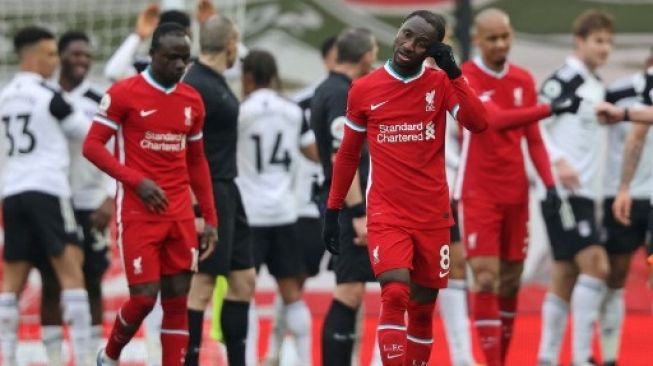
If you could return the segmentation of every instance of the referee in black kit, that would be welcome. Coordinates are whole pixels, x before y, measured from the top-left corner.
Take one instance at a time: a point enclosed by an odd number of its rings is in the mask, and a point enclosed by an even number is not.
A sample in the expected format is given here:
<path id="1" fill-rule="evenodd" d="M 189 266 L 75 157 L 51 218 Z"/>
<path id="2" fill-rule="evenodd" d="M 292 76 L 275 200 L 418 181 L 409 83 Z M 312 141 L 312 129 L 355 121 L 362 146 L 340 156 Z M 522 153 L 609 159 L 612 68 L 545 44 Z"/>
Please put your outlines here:
<path id="1" fill-rule="evenodd" d="M 189 343 L 185 366 L 197 366 L 202 336 L 203 314 L 212 296 L 217 275 L 227 277 L 229 286 L 222 308 L 221 323 L 230 366 L 245 366 L 245 344 L 248 328 L 248 311 L 254 292 L 256 277 L 250 233 L 240 194 L 234 180 L 237 175 L 236 155 L 239 103 L 222 74 L 236 62 L 237 53 L 238 31 L 231 20 L 221 15 L 214 15 L 200 26 L 200 57 L 187 71 L 184 81 L 192 86 L 201 94 L 206 110 L 204 130 L 205 150 L 211 172 L 217 212 L 220 220 L 218 231 L 220 244 L 209 258 L 199 264 L 198 272 L 193 275 L 188 303 L 189 321 Z"/>
<path id="2" fill-rule="evenodd" d="M 365 283 L 375 281 L 367 251 L 367 235 L 365 206 L 363 194 L 368 168 L 368 153 L 364 151 L 357 176 L 362 179 L 355 179 L 345 200 L 346 206 L 340 216 L 341 235 L 339 248 L 326 248 L 335 255 L 333 266 L 337 282 L 332 303 L 325 319 L 322 334 L 322 365 L 351 365 L 352 351 L 355 338 L 356 313 L 362 302 L 365 291 Z M 315 133 L 325 177 L 323 201 L 330 188 L 332 172 L 332 159 L 343 137 L 348 93 L 352 81 L 368 73 L 375 62 L 378 48 L 374 37 L 369 30 L 362 28 L 351 28 L 343 31 L 336 40 L 337 58 L 336 65 L 326 80 L 317 87 L 311 103 L 311 126 Z"/>

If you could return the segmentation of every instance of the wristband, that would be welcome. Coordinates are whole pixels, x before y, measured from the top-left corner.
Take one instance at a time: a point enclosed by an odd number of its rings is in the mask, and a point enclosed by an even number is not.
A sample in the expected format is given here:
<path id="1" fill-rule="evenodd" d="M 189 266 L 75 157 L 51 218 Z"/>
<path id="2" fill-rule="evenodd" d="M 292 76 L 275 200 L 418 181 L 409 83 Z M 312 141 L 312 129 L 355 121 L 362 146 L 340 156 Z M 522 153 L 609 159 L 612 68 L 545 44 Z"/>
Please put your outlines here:
<path id="1" fill-rule="evenodd" d="M 624 114 L 623 121 L 630 121 L 629 110 L 628 106 L 627 108 L 626 106 L 624 109 Z"/>
<path id="2" fill-rule="evenodd" d="M 348 210 L 354 218 L 357 218 L 366 216 L 366 209 L 365 204 L 361 202 L 350 207 L 348 207 Z"/>
<path id="3" fill-rule="evenodd" d="M 193 205 L 193 209 L 195 217 L 198 218 L 202 218 L 202 213 L 200 205 L 197 203 Z"/>

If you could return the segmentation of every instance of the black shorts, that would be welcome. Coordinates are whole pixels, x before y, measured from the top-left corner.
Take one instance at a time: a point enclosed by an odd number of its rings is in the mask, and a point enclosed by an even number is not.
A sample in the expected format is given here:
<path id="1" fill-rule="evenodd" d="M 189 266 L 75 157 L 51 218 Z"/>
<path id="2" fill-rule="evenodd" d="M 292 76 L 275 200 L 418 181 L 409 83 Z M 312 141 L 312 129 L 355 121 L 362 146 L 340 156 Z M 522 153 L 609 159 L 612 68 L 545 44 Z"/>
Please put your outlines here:
<path id="1" fill-rule="evenodd" d="M 90 210 L 75 210 L 75 215 L 79 228 L 83 232 L 84 264 L 83 269 L 85 276 L 101 276 L 105 273 L 109 266 L 109 245 L 110 235 L 108 227 L 103 231 L 96 230 L 92 225 L 90 217 L 94 211 Z"/>
<path id="2" fill-rule="evenodd" d="M 3 212 L 5 236 L 4 251 L 4 260 L 9 261 L 33 261 L 35 255 L 42 258 L 56 257 L 62 253 L 65 245 L 70 244 L 79 245 L 80 240 L 73 210 L 71 200 L 40 192 L 29 191 L 5 197 L 3 201 Z"/>
<path id="3" fill-rule="evenodd" d="M 336 277 L 336 284 L 355 282 L 376 282 L 369 258 L 367 247 L 363 246 L 358 246 L 354 244 L 355 232 L 352 223 L 352 215 L 345 209 L 343 209 L 339 218 L 340 228 L 340 254 L 333 257 L 333 267 Z"/>
<path id="4" fill-rule="evenodd" d="M 566 211 L 564 204 L 556 215 L 544 218 L 552 250 L 554 260 L 573 260 L 576 254 L 586 247 L 599 244 L 599 236 L 596 221 L 595 203 L 591 199 L 576 197 L 570 197 L 568 200 L 571 212 Z M 563 218 L 566 224 L 563 226 Z"/>
<path id="5" fill-rule="evenodd" d="M 255 264 L 253 254 L 250 230 L 239 190 L 233 180 L 212 181 L 216 208 L 219 220 L 218 233 L 218 242 L 215 250 L 206 260 L 199 262 L 198 272 L 215 276 L 220 275 L 226 276 L 232 271 L 253 268 Z"/>
<path id="6" fill-rule="evenodd" d="M 304 272 L 303 257 L 302 249 L 297 238 L 296 227 L 294 223 L 292 224 L 266 227 L 260 227 L 252 226 L 251 229 L 255 261 L 257 272 L 264 263 L 266 265 L 270 274 L 276 278 L 296 278 L 302 276 Z"/>
<path id="7" fill-rule="evenodd" d="M 321 230 L 322 226 L 320 218 L 314 218 L 300 217 L 296 224 L 296 238 L 301 248 L 303 255 L 303 263 L 306 276 L 311 277 L 316 276 L 320 271 L 320 265 L 326 250 L 321 235 Z"/>
<path id="8" fill-rule="evenodd" d="M 451 210 L 454 222 L 454 223 L 450 228 L 450 240 L 451 244 L 459 244 L 461 241 L 461 234 L 459 222 L 458 207 L 458 201 L 451 201 Z"/>
<path id="9" fill-rule="evenodd" d="M 625 226 L 615 220 L 612 210 L 614 198 L 608 198 L 604 200 L 604 207 L 603 226 L 605 233 L 605 246 L 608 254 L 623 254 L 632 253 L 645 243 L 647 233 L 649 226 L 649 213 L 651 209 L 651 202 L 647 199 L 633 200 L 632 202 L 630 218 L 631 222 L 631 226 Z"/>

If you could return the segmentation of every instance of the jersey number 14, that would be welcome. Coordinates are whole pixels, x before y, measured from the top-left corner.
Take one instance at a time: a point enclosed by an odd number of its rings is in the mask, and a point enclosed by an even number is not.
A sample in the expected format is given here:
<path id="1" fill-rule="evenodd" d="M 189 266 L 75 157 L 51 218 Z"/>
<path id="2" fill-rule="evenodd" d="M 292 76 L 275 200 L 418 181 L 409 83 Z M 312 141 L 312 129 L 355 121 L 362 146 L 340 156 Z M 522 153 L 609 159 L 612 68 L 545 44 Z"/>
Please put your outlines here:
<path id="1" fill-rule="evenodd" d="M 279 165 L 283 166 L 286 171 L 289 171 L 290 167 L 292 161 L 288 150 L 280 151 L 281 145 L 282 134 L 277 132 L 275 139 L 274 147 L 267 163 L 267 164 L 272 165 Z M 261 139 L 261 135 L 257 134 L 253 134 L 249 137 L 255 142 L 256 165 L 258 173 L 261 173 L 263 170 L 264 159 L 262 146 Z"/>
<path id="2" fill-rule="evenodd" d="M 7 115 L 1 117 L 2 122 L 5 124 L 5 134 L 9 143 L 8 152 L 8 156 L 12 156 L 16 154 L 16 150 L 20 154 L 26 154 L 31 152 L 35 149 L 36 140 L 34 134 L 28 129 L 31 117 L 31 114 L 19 114 L 14 117 Z M 14 123 L 12 120 L 22 124 L 21 136 L 14 136 L 10 130 L 10 125 Z"/>

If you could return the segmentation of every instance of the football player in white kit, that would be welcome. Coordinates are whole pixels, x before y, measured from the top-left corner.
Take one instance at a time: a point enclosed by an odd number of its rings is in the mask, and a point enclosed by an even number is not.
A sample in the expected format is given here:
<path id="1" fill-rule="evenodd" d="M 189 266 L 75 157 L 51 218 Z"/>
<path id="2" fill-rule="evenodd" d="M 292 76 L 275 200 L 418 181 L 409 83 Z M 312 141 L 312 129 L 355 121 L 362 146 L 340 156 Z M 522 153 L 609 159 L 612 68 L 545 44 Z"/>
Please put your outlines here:
<path id="1" fill-rule="evenodd" d="M 305 276 L 303 250 L 297 236 L 295 223 L 299 217 L 295 189 L 298 157 L 302 154 L 317 162 L 317 151 L 311 131 L 302 134 L 303 112 L 295 103 L 280 96 L 275 88 L 279 81 L 276 63 L 271 53 L 260 50 L 252 50 L 243 60 L 242 79 L 245 98 L 240 107 L 238 152 L 237 156 L 239 173 L 237 183 L 241 191 L 244 205 L 252 232 L 255 262 L 258 270 L 263 263 L 276 280 L 284 306 L 283 313 L 288 330 L 297 338 L 299 365 L 312 365 L 311 340 L 311 313 L 302 298 L 302 287 Z"/>
<path id="2" fill-rule="evenodd" d="M 19 71 L 0 94 L 0 118 L 4 132 L 7 157 L 2 173 L 2 192 L 5 234 L 3 287 L 0 296 L 0 334 L 4 365 L 15 365 L 19 313 L 18 298 L 32 266 L 31 258 L 35 251 L 49 258 L 61 288 L 61 304 L 64 322 L 69 324 L 76 364 L 88 365 L 93 353 L 89 346 L 91 335 L 91 318 L 88 296 L 82 270 L 83 252 L 80 246 L 71 200 L 71 189 L 68 177 L 70 162 L 68 140 L 83 139 L 90 125 L 90 120 L 70 105 L 56 86 L 49 85 L 46 81 L 54 72 L 58 64 L 57 45 L 52 33 L 40 27 L 28 27 L 19 31 L 14 38 L 14 46 L 19 58 Z"/>

